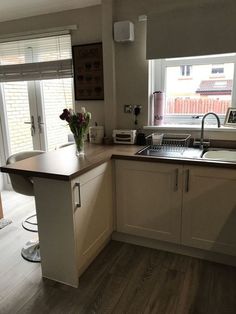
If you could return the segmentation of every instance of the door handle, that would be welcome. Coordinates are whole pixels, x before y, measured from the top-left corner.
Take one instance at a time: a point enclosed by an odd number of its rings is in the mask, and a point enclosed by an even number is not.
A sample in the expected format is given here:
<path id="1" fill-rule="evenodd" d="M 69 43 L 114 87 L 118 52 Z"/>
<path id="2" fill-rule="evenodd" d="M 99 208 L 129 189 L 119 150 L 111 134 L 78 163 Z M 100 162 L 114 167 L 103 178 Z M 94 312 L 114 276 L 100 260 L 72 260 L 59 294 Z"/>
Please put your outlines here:
<path id="1" fill-rule="evenodd" d="M 178 191 L 178 187 L 179 177 L 179 169 L 177 169 L 179 168 L 175 169 L 175 178 L 174 191 Z"/>
<path id="2" fill-rule="evenodd" d="M 189 188 L 190 174 L 190 170 L 188 169 L 187 168 L 186 173 L 185 187 L 185 191 L 188 192 L 189 192 Z"/>
<path id="3" fill-rule="evenodd" d="M 78 204 L 76 201 L 75 206 L 76 208 L 80 208 L 81 206 L 81 200 L 80 187 L 80 183 L 75 183 L 75 187 L 79 188 L 78 189 L 78 194 L 79 200 Z"/>
<path id="4" fill-rule="evenodd" d="M 43 127 L 42 129 L 42 125 L 44 125 L 44 124 L 41 120 L 41 116 L 38 116 L 38 125 L 39 133 L 42 133 Z"/>
<path id="5" fill-rule="evenodd" d="M 26 124 L 30 124 L 31 126 L 31 136 L 33 137 L 35 134 L 35 129 L 34 116 L 31 116 L 31 121 L 27 121 L 23 123 Z"/>

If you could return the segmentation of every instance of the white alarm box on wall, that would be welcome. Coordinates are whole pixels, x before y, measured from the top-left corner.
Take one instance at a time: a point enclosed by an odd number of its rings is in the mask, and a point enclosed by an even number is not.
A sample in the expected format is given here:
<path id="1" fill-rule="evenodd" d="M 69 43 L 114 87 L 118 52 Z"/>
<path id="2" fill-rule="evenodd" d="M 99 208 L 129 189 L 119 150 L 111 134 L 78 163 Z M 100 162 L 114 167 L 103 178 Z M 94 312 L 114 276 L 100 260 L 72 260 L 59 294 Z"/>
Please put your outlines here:
<path id="1" fill-rule="evenodd" d="M 113 142 L 117 144 L 135 144 L 136 136 L 136 130 L 113 130 Z"/>
<path id="2" fill-rule="evenodd" d="M 132 22 L 128 21 L 120 21 L 114 23 L 114 40 L 117 42 L 130 42 L 134 41 L 134 25 Z"/>

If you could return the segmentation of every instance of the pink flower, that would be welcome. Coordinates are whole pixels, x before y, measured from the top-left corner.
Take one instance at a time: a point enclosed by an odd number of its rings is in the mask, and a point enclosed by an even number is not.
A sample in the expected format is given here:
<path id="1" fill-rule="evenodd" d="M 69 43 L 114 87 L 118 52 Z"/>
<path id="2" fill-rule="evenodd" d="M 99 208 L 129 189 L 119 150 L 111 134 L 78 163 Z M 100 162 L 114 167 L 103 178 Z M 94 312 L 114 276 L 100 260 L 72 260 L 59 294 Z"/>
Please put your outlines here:
<path id="1" fill-rule="evenodd" d="M 70 120 L 70 113 L 68 109 L 64 109 L 62 114 L 59 116 L 61 120 L 66 120 L 68 123 Z"/>
<path id="2" fill-rule="evenodd" d="M 65 120 L 68 122 L 70 129 L 73 134 L 77 136 L 79 134 L 85 134 L 88 128 L 89 123 L 91 119 L 91 115 L 90 113 L 85 111 L 85 108 L 83 108 L 82 112 L 76 113 L 71 109 L 64 109 L 62 114 L 58 117 L 60 117 L 60 119 Z"/>

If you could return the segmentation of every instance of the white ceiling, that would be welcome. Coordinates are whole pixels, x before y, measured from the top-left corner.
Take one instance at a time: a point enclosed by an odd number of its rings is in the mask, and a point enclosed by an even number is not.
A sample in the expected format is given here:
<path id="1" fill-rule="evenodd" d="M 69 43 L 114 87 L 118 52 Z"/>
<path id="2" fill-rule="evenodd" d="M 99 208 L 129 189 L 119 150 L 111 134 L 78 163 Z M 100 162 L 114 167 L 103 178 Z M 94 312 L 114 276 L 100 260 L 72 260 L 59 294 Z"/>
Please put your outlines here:
<path id="1" fill-rule="evenodd" d="M 17 19 L 44 14 L 79 8 L 100 4 L 102 0 L 0 0 L 0 22 Z"/>

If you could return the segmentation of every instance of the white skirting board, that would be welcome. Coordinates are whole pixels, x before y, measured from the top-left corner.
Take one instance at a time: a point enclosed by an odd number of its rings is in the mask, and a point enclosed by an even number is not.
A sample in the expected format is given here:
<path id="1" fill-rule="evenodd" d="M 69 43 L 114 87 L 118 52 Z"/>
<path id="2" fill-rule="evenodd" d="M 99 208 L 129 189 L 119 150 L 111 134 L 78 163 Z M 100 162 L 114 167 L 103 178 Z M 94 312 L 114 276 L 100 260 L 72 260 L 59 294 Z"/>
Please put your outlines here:
<path id="1" fill-rule="evenodd" d="M 151 248 L 170 252 L 188 256 L 202 259 L 214 262 L 228 265 L 232 266 L 236 266 L 236 257 L 228 255 L 218 253 L 185 246 L 162 241 L 155 240 L 137 236 L 118 232 L 113 232 L 112 236 L 112 240 L 128 243 L 132 244 Z"/>

